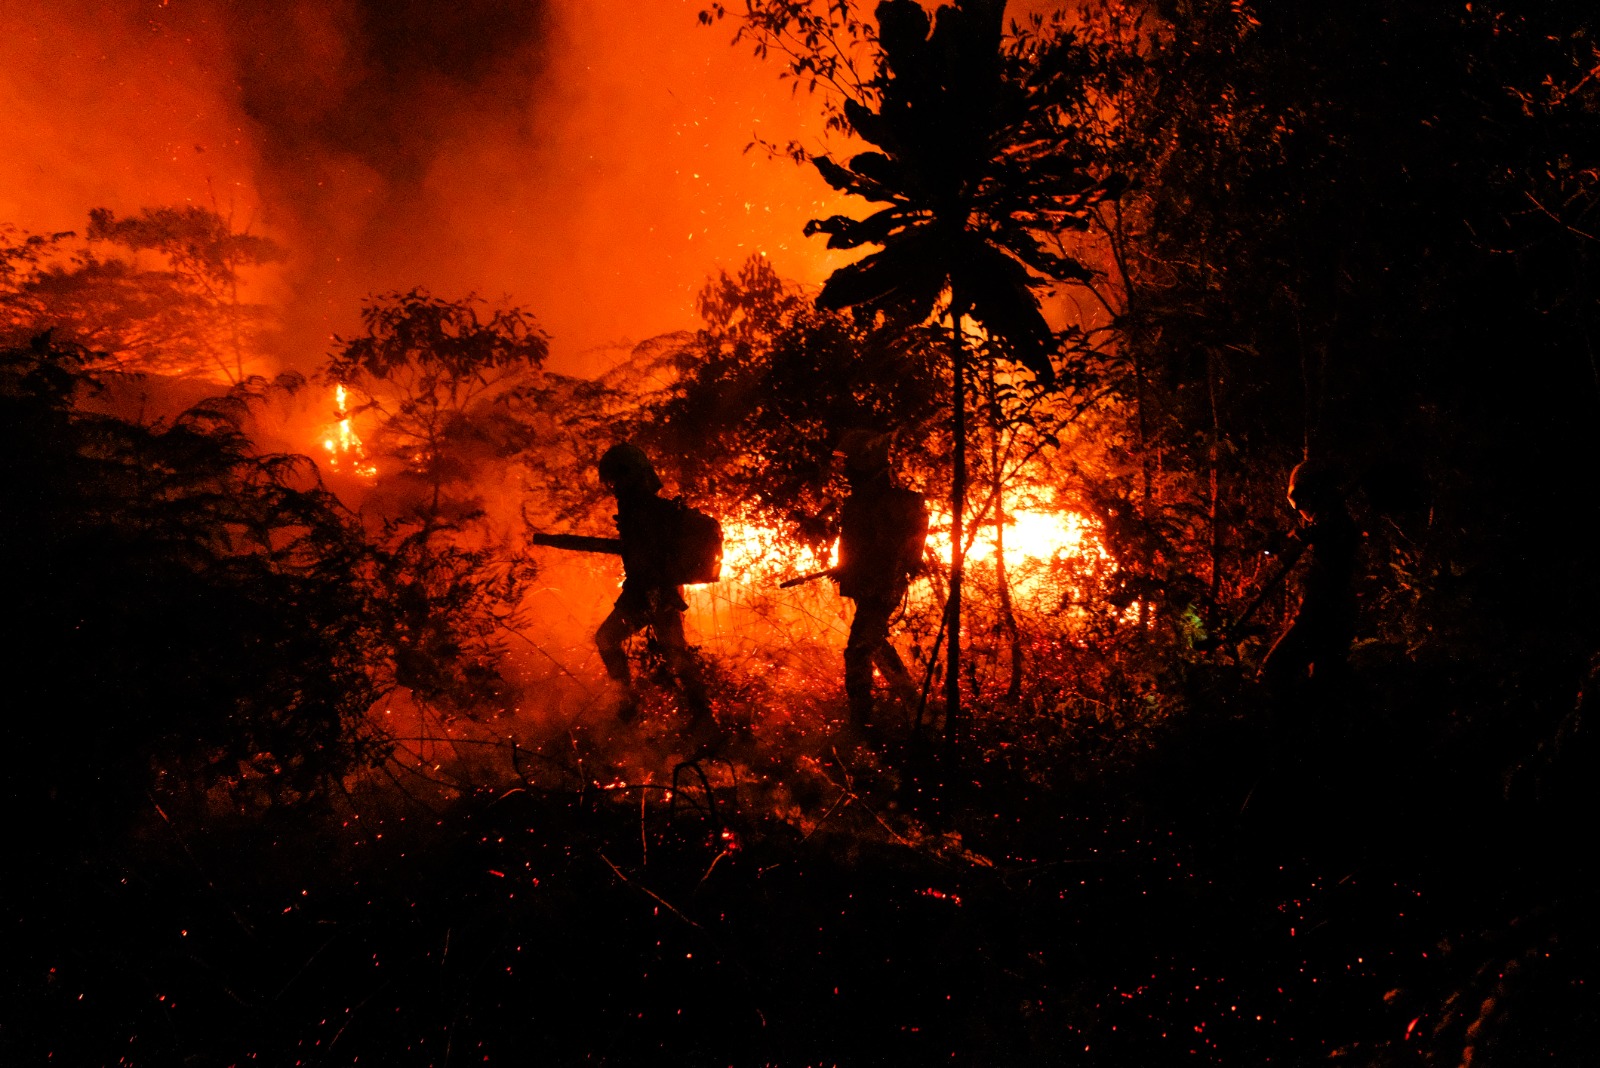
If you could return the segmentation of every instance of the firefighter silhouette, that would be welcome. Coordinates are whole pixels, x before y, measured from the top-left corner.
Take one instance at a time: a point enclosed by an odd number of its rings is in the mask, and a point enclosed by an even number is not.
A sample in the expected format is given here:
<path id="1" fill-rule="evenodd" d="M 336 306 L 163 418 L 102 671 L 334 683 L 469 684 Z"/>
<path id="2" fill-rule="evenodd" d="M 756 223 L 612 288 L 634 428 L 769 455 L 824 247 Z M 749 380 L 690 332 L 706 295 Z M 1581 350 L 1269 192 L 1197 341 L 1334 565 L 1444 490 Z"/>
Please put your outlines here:
<path id="1" fill-rule="evenodd" d="M 1279 707 L 1314 691 L 1326 693 L 1329 685 L 1344 679 L 1356 621 L 1355 574 L 1360 535 L 1334 475 L 1327 469 L 1303 463 L 1291 472 L 1287 498 L 1301 519 L 1296 535 L 1301 555 L 1310 557 L 1302 580 L 1302 598 L 1291 625 L 1276 641 L 1262 665 L 1262 675 Z"/>
<path id="2" fill-rule="evenodd" d="M 660 496 L 661 482 L 647 455 L 635 445 L 625 443 L 612 446 L 599 460 L 599 477 L 616 499 L 616 517 L 624 571 L 623 587 L 612 609 L 595 634 L 596 647 L 609 676 L 622 686 L 624 694 L 618 717 L 627 721 L 637 714 L 638 698 L 624 642 L 647 627 L 666 666 L 678 682 L 695 725 L 710 718 L 705 686 L 696 661 L 685 639 L 682 617 L 688 607 L 681 590 L 681 548 L 673 536 L 680 523 L 682 503 Z"/>
<path id="3" fill-rule="evenodd" d="M 888 636 L 891 617 L 905 595 L 912 575 L 921 567 L 928 524 L 928 512 L 921 494 L 895 485 L 889 461 L 890 435 L 860 429 L 845 432 L 834 451 L 842 458 L 851 490 L 840 512 L 839 560 L 832 571 L 841 595 L 854 601 L 855 609 L 844 654 L 845 685 L 851 722 L 858 726 L 869 726 L 873 713 L 874 667 L 901 698 L 914 701 L 917 689 Z"/>

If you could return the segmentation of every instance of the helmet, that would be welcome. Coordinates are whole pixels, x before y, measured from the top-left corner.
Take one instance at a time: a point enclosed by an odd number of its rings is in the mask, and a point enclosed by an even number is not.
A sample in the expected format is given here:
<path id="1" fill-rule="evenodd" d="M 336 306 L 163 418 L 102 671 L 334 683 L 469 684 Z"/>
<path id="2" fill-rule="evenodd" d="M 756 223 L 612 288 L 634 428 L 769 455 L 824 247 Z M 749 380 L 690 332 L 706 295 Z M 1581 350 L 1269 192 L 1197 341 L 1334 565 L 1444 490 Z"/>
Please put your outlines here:
<path id="1" fill-rule="evenodd" d="M 1321 512 L 1338 505 L 1342 498 L 1338 480 L 1331 469 L 1323 465 L 1305 460 L 1291 471 L 1287 493 L 1288 502 L 1295 510 L 1311 513 Z"/>
<path id="2" fill-rule="evenodd" d="M 843 456 L 846 470 L 860 474 L 874 474 L 889 467 L 889 453 L 893 435 L 866 428 L 851 428 L 842 433 L 834 450 L 835 454 Z"/>
<path id="3" fill-rule="evenodd" d="M 663 486 L 648 457 L 643 450 L 630 443 L 619 443 L 608 449 L 599 460 L 598 471 L 601 479 L 614 491 L 627 489 L 650 493 L 658 492 Z"/>

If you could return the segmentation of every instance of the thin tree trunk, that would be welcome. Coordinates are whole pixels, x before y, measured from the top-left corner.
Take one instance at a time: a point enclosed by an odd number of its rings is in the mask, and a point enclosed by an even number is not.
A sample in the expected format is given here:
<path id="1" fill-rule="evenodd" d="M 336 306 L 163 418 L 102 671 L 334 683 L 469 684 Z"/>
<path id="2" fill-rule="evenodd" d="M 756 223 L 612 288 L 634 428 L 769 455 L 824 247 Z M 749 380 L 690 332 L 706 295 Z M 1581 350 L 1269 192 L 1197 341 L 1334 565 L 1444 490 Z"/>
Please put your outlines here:
<path id="1" fill-rule="evenodd" d="M 1109 300 L 1101 300 L 1121 336 L 1131 359 L 1135 382 L 1135 403 L 1137 447 L 1141 465 L 1138 512 L 1141 535 L 1147 533 L 1150 520 L 1153 476 L 1149 427 L 1146 371 L 1142 349 L 1144 330 L 1138 325 L 1142 314 L 1128 252 L 1130 242 L 1120 200 L 1110 202 L 1111 219 L 1108 223 L 1102 213 L 1096 213 L 1109 238 L 1109 246 L 1122 290 L 1122 305 L 1120 315 Z M 1142 536 L 1138 562 L 1147 574 L 1154 570 L 1154 556 L 1148 550 L 1149 539 Z M 1149 599 L 1147 595 L 1138 600 L 1138 624 L 1141 631 L 1147 628 L 1149 617 Z"/>
<path id="2" fill-rule="evenodd" d="M 1215 631 L 1221 580 L 1221 531 L 1219 471 L 1220 453 L 1220 417 L 1217 400 L 1217 382 L 1216 357 L 1214 352 L 1207 353 L 1208 396 L 1212 418 L 1211 439 L 1208 452 L 1209 472 L 1209 505 L 1210 577 L 1205 620 L 1208 631 Z"/>
<path id="3" fill-rule="evenodd" d="M 993 499 L 996 554 L 995 563 L 997 590 L 1002 622 L 1006 629 L 1010 652 L 1010 675 L 1004 700 L 1014 705 L 1020 698 L 1023 664 L 1020 634 L 1010 593 L 1005 559 L 1004 526 L 1007 518 L 1004 500 L 1004 475 L 1001 451 L 1001 423 L 997 384 L 993 363 L 987 367 L 990 392 L 990 461 Z"/>
<path id="4" fill-rule="evenodd" d="M 1139 513 L 1141 535 L 1147 535 L 1150 518 L 1150 503 L 1152 478 L 1150 448 L 1146 409 L 1146 377 L 1142 353 L 1136 343 L 1133 347 L 1133 359 L 1136 381 L 1136 405 L 1138 446 L 1141 462 L 1141 479 Z M 1148 596 L 1141 596 L 1138 603 L 1138 624 L 1142 633 L 1147 628 L 1149 613 Z M 1141 563 L 1147 573 L 1153 570 L 1154 562 L 1146 550 L 1141 550 Z"/>
<path id="5" fill-rule="evenodd" d="M 228 265 L 228 281 L 230 288 L 228 314 L 230 337 L 234 355 L 236 376 L 235 385 L 244 381 L 243 367 L 242 344 L 239 325 L 240 307 L 238 292 L 237 268 L 230 258 Z"/>
<path id="6" fill-rule="evenodd" d="M 946 681 L 946 732 L 953 742 L 962 742 L 966 734 L 966 725 L 961 703 L 961 601 L 964 555 L 963 509 L 966 490 L 966 425 L 965 392 L 966 352 L 961 330 L 962 309 L 953 290 L 950 310 L 953 372 L 953 425 L 954 443 L 950 588 L 948 606 L 949 618 Z"/>
<path id="7" fill-rule="evenodd" d="M 1003 533 L 1004 519 L 1003 498 L 998 498 L 996 508 L 996 575 L 999 601 L 1010 648 L 1010 676 L 1005 696 L 1007 703 L 1015 704 L 1020 698 L 1023 669 L 1023 658 L 1019 627 L 1015 617 L 1005 563 Z"/>

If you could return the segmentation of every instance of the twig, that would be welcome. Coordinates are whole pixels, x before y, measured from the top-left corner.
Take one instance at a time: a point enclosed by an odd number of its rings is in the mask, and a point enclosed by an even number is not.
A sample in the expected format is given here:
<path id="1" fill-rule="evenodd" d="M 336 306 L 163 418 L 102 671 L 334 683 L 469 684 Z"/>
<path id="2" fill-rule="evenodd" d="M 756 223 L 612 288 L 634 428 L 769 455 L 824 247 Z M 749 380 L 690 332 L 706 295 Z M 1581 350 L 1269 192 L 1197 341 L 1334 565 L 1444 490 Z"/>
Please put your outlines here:
<path id="1" fill-rule="evenodd" d="M 909 848 L 916 848 L 916 845 L 891 827 L 872 806 L 867 804 L 853 789 L 853 781 L 847 766 L 834 748 L 832 753 L 845 779 L 845 785 L 839 788 L 845 792 L 848 799 L 858 804 L 896 841 Z M 934 859 L 939 859 L 936 853 Z"/>
<path id="2" fill-rule="evenodd" d="M 713 860 L 697 883 L 694 891 L 697 892 L 709 877 L 721 859 L 732 854 L 733 850 L 724 848 Z"/>
<path id="3" fill-rule="evenodd" d="M 801 840 L 801 845 L 809 840 L 831 817 L 852 795 L 848 790 L 841 790 L 840 795 L 813 827 Z"/>
<path id="4" fill-rule="evenodd" d="M 627 877 L 618 866 L 611 861 L 602 852 L 594 854 L 601 859 L 623 883 L 633 886 L 654 900 L 691 927 L 700 930 L 700 925 L 688 917 L 681 911 L 664 898 L 643 884 Z"/>
<path id="5" fill-rule="evenodd" d="M 384 775 L 389 778 L 404 797 L 431 815 L 438 816 L 440 812 L 424 802 L 410 791 L 389 768 L 389 764 L 394 762 L 390 761 L 378 766 Z M 414 773 L 428 781 L 426 776 L 420 776 L 420 773 Z M 440 782 L 435 785 L 448 785 Z"/>
<path id="6" fill-rule="evenodd" d="M 323 1063 L 327 1063 L 333 1048 L 353 1020 L 356 1014 L 369 1002 L 390 985 L 390 980 L 386 980 L 359 1003 L 347 1012 L 345 1020 L 328 1044 L 323 1056 Z"/>
<path id="7" fill-rule="evenodd" d="M 463 794 L 467 792 L 461 780 L 453 776 L 449 778 L 436 778 L 410 766 L 406 763 L 391 756 L 388 762 L 404 770 L 409 774 L 435 785 L 451 789 Z M 408 748 L 397 740 L 396 749 L 401 753 L 415 760 L 419 767 L 429 762 L 422 752 Z M 457 752 L 455 757 L 460 758 L 461 754 Z M 451 744 L 454 749 L 453 738 Z"/>
<path id="8" fill-rule="evenodd" d="M 1524 191 L 1525 197 L 1543 214 L 1552 221 L 1566 230 L 1575 235 L 1591 241 L 1600 241 L 1600 237 L 1578 228 L 1567 222 L 1547 207 L 1536 197 L 1530 192 Z"/>
<path id="9" fill-rule="evenodd" d="M 338 936 L 337 930 L 302 964 L 271 1000 L 275 1002 L 281 999 L 288 990 L 321 954 Z"/>
<path id="10" fill-rule="evenodd" d="M 577 682 L 587 694 L 593 695 L 594 691 L 592 687 L 558 660 L 543 647 L 518 630 L 500 623 L 501 628 L 521 639 L 556 666 L 559 670 Z"/>
<path id="11" fill-rule="evenodd" d="M 684 761 L 676 765 L 673 772 L 672 791 L 668 815 L 675 819 L 677 798 L 682 791 L 679 786 L 679 777 L 686 768 L 691 770 L 700 777 L 705 798 L 708 818 L 720 829 L 722 824 L 716 810 L 715 799 L 707 776 L 698 761 Z"/>
<path id="12" fill-rule="evenodd" d="M 234 920 L 247 935 L 253 938 L 255 934 L 252 928 L 234 908 L 229 898 L 220 891 L 194 853 L 183 836 L 153 796 L 147 792 L 147 798 L 154 809 L 163 821 L 208 888 L 217 896 Z"/>

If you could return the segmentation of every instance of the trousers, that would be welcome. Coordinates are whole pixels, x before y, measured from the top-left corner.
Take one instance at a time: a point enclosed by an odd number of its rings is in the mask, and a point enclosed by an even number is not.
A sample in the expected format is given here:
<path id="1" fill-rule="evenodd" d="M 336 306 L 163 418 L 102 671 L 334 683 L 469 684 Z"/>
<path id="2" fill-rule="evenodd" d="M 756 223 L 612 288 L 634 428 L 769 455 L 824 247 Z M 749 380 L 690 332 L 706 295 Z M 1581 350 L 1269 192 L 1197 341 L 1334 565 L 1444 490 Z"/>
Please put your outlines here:
<path id="1" fill-rule="evenodd" d="M 653 633 L 657 648 L 684 695 L 691 712 L 697 719 L 710 712 L 705 685 L 684 633 L 681 608 L 669 598 L 652 595 L 643 597 L 627 596 L 620 598 L 595 633 L 595 644 L 608 675 L 632 692 L 632 672 L 624 645 L 629 638 L 647 628 Z"/>
<path id="2" fill-rule="evenodd" d="M 844 654 L 846 695 L 852 720 L 859 724 L 866 724 L 872 716 L 874 668 L 881 672 L 889 686 L 904 699 L 915 699 L 916 687 L 901 658 L 888 639 L 889 622 L 899 602 L 897 597 L 893 599 L 871 598 L 857 600 Z"/>

